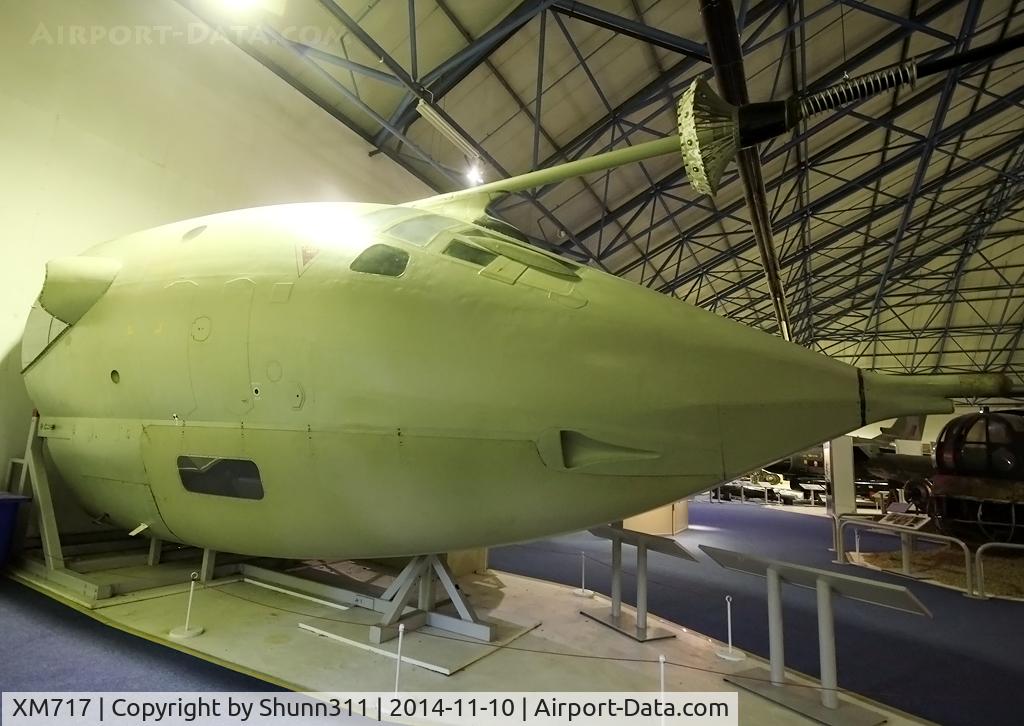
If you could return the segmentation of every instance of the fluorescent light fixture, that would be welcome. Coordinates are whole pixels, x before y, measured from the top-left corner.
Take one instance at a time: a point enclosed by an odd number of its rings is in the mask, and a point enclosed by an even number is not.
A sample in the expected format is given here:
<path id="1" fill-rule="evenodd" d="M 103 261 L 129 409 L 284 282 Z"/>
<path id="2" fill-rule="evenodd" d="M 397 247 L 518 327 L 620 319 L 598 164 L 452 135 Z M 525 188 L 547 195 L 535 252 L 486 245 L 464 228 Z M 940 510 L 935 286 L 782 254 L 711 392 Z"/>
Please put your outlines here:
<path id="1" fill-rule="evenodd" d="M 479 154 L 475 146 L 444 119 L 432 106 L 421 99 L 417 105 L 417 110 L 421 117 L 426 121 L 437 131 L 459 149 L 464 156 L 471 159 L 479 159 Z"/>

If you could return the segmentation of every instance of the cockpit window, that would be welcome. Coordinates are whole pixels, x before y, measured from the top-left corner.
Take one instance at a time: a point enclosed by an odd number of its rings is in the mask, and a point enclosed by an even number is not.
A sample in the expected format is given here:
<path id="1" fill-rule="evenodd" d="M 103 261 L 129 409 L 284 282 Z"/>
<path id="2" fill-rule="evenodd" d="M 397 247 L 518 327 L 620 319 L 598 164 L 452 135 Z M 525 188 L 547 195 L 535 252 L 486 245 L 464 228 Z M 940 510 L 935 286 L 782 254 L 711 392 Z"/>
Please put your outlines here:
<path id="1" fill-rule="evenodd" d="M 408 207 L 393 206 L 389 206 L 384 208 L 376 210 L 367 214 L 363 218 L 364 222 L 377 229 L 383 228 L 400 220 L 420 213 L 416 210 Z"/>
<path id="2" fill-rule="evenodd" d="M 482 267 L 486 266 L 498 256 L 491 252 L 455 239 L 448 244 L 444 251 L 444 254 Z"/>
<path id="3" fill-rule="evenodd" d="M 473 220 L 475 225 L 511 238 L 523 244 L 530 244 L 529 240 L 525 234 L 512 225 L 502 220 L 496 218 L 488 215 Z"/>
<path id="4" fill-rule="evenodd" d="M 985 419 L 979 417 L 973 424 L 967 434 L 965 441 L 969 443 L 986 443 L 986 423 Z"/>
<path id="5" fill-rule="evenodd" d="M 526 235 L 512 225 L 488 215 L 475 220 L 474 225 L 475 229 L 470 234 L 488 237 L 502 243 L 514 242 L 519 246 L 531 253 L 543 256 L 557 263 L 562 268 L 572 271 L 579 269 L 579 265 L 549 250 L 532 243 Z"/>
<path id="6" fill-rule="evenodd" d="M 426 213 L 398 223 L 386 231 L 388 235 L 417 246 L 425 246 L 441 232 L 447 229 L 465 226 L 463 222 L 452 218 Z"/>
<path id="7" fill-rule="evenodd" d="M 464 237 L 478 246 L 539 271 L 567 280 L 578 281 L 579 277 L 576 272 L 577 266 L 541 251 L 534 247 L 492 234 L 468 234 Z"/>
<path id="8" fill-rule="evenodd" d="M 409 254 L 403 250 L 386 244 L 374 244 L 364 250 L 350 265 L 351 270 L 358 272 L 395 277 L 401 276 L 407 268 L 409 258 Z"/>
<path id="9" fill-rule="evenodd" d="M 988 439 L 989 443 L 998 444 L 1008 444 L 1012 442 L 1010 429 L 1006 422 L 1002 420 L 993 417 L 988 420 Z"/>

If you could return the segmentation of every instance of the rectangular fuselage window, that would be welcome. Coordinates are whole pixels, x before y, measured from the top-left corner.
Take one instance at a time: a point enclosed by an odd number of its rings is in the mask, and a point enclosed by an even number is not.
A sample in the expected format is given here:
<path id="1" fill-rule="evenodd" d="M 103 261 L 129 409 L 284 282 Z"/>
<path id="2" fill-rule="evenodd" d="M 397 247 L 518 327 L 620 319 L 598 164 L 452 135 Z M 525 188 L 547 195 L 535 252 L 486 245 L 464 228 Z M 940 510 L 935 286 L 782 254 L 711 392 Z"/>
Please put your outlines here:
<path id="1" fill-rule="evenodd" d="M 193 456 L 178 456 L 177 465 L 180 478 L 185 489 L 194 493 L 256 500 L 263 499 L 264 491 L 258 467 L 253 461 L 247 460 Z"/>
<path id="2" fill-rule="evenodd" d="M 487 250 L 453 239 L 444 250 L 443 254 L 483 267 L 487 265 L 498 257 L 496 254 Z"/>
<path id="3" fill-rule="evenodd" d="M 374 244 L 367 248 L 354 259 L 350 266 L 353 271 L 386 276 L 399 277 L 404 273 L 409 261 L 409 253 L 387 244 Z"/>

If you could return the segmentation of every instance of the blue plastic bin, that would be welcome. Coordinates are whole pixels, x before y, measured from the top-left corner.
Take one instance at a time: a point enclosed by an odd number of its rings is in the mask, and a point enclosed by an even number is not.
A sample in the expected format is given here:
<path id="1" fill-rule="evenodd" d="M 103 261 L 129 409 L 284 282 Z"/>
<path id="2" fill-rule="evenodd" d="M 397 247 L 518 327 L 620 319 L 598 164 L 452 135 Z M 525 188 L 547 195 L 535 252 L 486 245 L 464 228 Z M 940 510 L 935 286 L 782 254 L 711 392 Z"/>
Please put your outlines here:
<path id="1" fill-rule="evenodd" d="M 28 502 L 30 498 L 5 492 L 0 492 L 0 568 L 5 567 L 10 553 L 19 506 L 24 502 Z"/>

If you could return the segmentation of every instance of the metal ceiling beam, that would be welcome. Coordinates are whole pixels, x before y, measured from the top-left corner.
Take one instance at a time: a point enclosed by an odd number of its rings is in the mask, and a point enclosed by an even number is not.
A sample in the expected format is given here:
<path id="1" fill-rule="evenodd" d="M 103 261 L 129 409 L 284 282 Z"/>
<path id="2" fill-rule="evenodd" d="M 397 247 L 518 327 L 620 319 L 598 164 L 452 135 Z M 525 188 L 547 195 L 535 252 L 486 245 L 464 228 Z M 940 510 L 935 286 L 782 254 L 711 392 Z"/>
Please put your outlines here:
<path id="1" fill-rule="evenodd" d="M 554 21 L 558 26 L 575 57 L 579 66 L 584 72 L 606 110 L 610 110 L 610 105 L 604 93 L 588 65 L 582 53 L 565 24 L 557 14 L 553 14 Z M 604 194 L 599 196 L 588 181 L 584 177 L 578 180 L 587 192 L 603 211 L 608 209 L 608 188 L 609 173 L 605 172 Z M 541 81 L 541 74 L 542 62 L 538 59 L 538 72 L 536 124 L 535 129 L 539 129 Z M 538 167 L 538 161 L 535 144 L 535 151 L 533 159 L 533 169 Z M 595 257 L 600 260 L 600 240 L 599 238 Z M 642 161 L 638 165 L 643 173 L 647 174 L 644 165 Z M 643 255 L 643 250 L 636 245 L 637 252 Z M 552 142 L 556 152 L 560 150 L 558 145 Z M 620 228 L 625 231 L 619 222 Z"/>
<path id="2" fill-rule="evenodd" d="M 922 242 L 932 246 L 928 251 L 899 269 L 900 292 L 894 293 L 898 299 L 887 305 L 887 311 L 899 317 L 898 308 L 911 308 L 911 303 L 935 307 L 941 293 L 934 285 L 922 289 L 922 285 L 927 285 L 923 277 L 909 277 L 922 268 L 927 269 L 927 276 L 940 277 L 943 283 L 949 277 L 944 271 L 952 262 L 934 268 L 933 262 L 954 252 L 964 241 L 960 233 L 950 237 L 949 228 L 943 226 L 927 235 Z M 817 275 L 822 284 L 834 293 L 827 302 L 817 307 L 815 312 L 820 313 L 831 307 L 833 312 L 819 320 L 820 324 L 825 326 L 841 318 L 853 316 L 863 320 L 867 313 L 859 309 L 860 305 L 870 302 L 873 295 L 857 299 L 857 293 L 873 289 L 870 282 L 861 283 L 859 278 L 852 274 L 841 274 L 825 271 Z M 731 316 L 754 327 L 759 327 L 772 320 L 772 315 L 757 311 L 756 305 L 745 304 L 730 311 Z M 958 219 L 958 227 L 974 213 L 961 205 L 975 201 L 983 189 L 975 189 L 955 200 L 954 214 L 938 218 L 939 222 L 954 218 Z"/>
<path id="3" fill-rule="evenodd" d="M 505 177 L 510 176 L 509 172 L 478 142 L 462 128 L 460 124 L 438 105 L 428 89 L 413 80 L 401 65 L 343 9 L 333 0 L 319 0 L 320 4 L 340 22 L 368 49 L 381 59 L 381 62 L 399 78 L 417 100 L 428 105 L 472 146 L 481 159 Z M 555 217 L 551 211 L 534 199 L 530 197 L 531 204 L 575 245 L 579 251 L 598 266 L 603 268 L 602 263 Z M 396 134 L 390 124 L 386 128 L 407 144 L 412 143 L 400 133 Z"/>
<path id="4" fill-rule="evenodd" d="M 1024 334 L 1024 323 L 1017 325 L 1012 338 L 1000 353 L 1007 356 L 1005 362 L 1001 368 L 1001 372 L 1008 372 L 1012 364 L 1014 356 L 1019 348 L 1022 337 Z"/>
<path id="5" fill-rule="evenodd" d="M 844 223 L 842 228 L 815 241 L 810 247 L 796 251 L 790 256 L 782 259 L 781 264 L 783 268 L 796 264 L 804 257 L 828 248 L 850 233 L 901 208 L 908 198 L 906 194 L 884 205 L 875 207 L 857 219 Z M 946 184 L 977 168 L 981 164 L 1011 152 L 1024 142 L 1024 135 L 1018 135 L 982 154 L 978 159 L 963 164 L 944 177 L 927 183 L 919 194 L 933 194 Z M 833 305 L 850 299 L 859 292 L 870 289 L 877 284 L 877 279 L 873 278 L 815 304 L 812 308 L 814 314 L 819 314 Z M 853 249 L 832 261 L 825 269 L 819 269 L 818 273 L 823 276 L 827 275 L 827 267 L 841 265 L 861 253 L 861 249 Z M 947 207 L 955 208 L 987 190 L 975 188 L 948 202 Z M 727 291 L 720 293 L 718 297 L 724 298 L 756 281 L 755 275 L 732 284 Z M 894 272 L 895 279 L 913 267 L 907 264 L 897 266 Z M 929 215 L 923 214 L 913 220 L 913 224 L 923 224 L 928 221 Z M 921 258 L 918 266 L 933 258 Z M 958 237 L 951 245 L 959 244 L 962 238 Z M 873 257 L 864 262 L 868 265 L 875 261 Z M 942 228 L 940 234 L 948 234 L 948 229 Z"/>
<path id="6" fill-rule="evenodd" d="M 825 330 L 822 338 L 831 341 L 843 340 L 848 341 L 861 341 L 878 337 L 885 337 L 891 339 L 913 339 L 918 335 L 939 340 L 947 330 L 955 334 L 972 335 L 983 335 L 1006 334 L 1005 330 L 1000 331 L 1000 326 L 996 324 L 978 324 L 974 325 L 961 325 L 948 328 L 944 326 L 937 326 L 929 328 L 917 328 L 913 330 L 884 330 L 873 332 L 868 332 L 852 329 L 846 326 Z M 935 354 L 935 350 L 931 349 L 930 354 Z"/>
<path id="7" fill-rule="evenodd" d="M 955 43 L 956 37 L 933 28 L 925 23 L 890 12 L 878 7 L 877 2 L 873 4 L 856 0 L 835 0 L 839 3 L 862 12 L 888 21 L 897 25 L 905 27 L 913 31 L 933 36 L 947 43 Z"/>
<path id="8" fill-rule="evenodd" d="M 852 312 L 861 301 L 857 300 L 856 295 L 871 289 L 877 285 L 877 280 L 869 280 L 830 298 L 822 301 L 815 306 L 815 313 L 820 313 L 832 307 L 838 306 L 845 302 L 849 303 L 837 311 L 823 318 L 822 324 L 826 324 Z M 960 235 L 951 241 L 940 244 L 929 252 L 907 260 L 895 267 L 889 281 L 890 286 L 907 274 L 922 267 L 933 260 L 963 244 L 963 239 Z M 975 197 L 979 192 L 975 191 L 970 194 Z"/>
<path id="9" fill-rule="evenodd" d="M 329 63 L 394 86 L 402 86 L 401 81 L 393 75 L 379 70 L 321 50 L 297 41 L 290 40 L 282 36 L 282 40 L 294 50 L 313 59 Z"/>
<path id="10" fill-rule="evenodd" d="M 708 49 L 702 44 L 628 18 L 573 0 L 553 0 L 551 9 L 559 13 L 620 34 L 672 51 L 701 62 L 710 63 Z"/>
<path id="11" fill-rule="evenodd" d="M 896 28 L 879 40 L 851 56 L 844 62 L 836 66 L 828 73 L 822 75 L 809 84 L 808 91 L 813 92 L 842 80 L 846 73 L 862 66 L 877 57 L 880 44 L 886 49 L 892 47 L 914 32 L 914 28 L 904 25 Z M 964 0 L 938 0 L 916 16 L 916 24 L 927 25 L 961 5 Z M 929 58 L 945 54 L 951 51 L 951 46 L 947 45 L 929 51 Z"/>
<path id="12" fill-rule="evenodd" d="M 869 223 L 864 229 L 864 235 L 858 262 L 857 273 L 857 282 L 859 282 L 866 271 L 864 263 L 865 254 L 874 229 L 873 223 Z M 895 124 L 889 122 L 885 128 L 883 140 L 881 146 L 880 162 L 884 163 L 895 150 L 892 147 L 892 137 L 897 128 Z M 879 177 L 874 184 L 870 205 L 872 209 L 878 205 L 881 192 L 883 179 Z M 907 36 L 902 43 L 900 58 L 900 63 L 906 63 L 910 57 L 911 36 Z M 918 0 L 910 0 L 907 15 L 910 21 L 917 22 L 918 6 Z M 899 93 L 893 93 L 890 105 L 890 110 L 894 110 L 899 102 Z M 950 157 L 947 170 L 952 168 L 954 158 Z M 905 133 L 905 129 L 899 128 L 898 133 Z"/>
<path id="13" fill-rule="evenodd" d="M 996 58 L 986 63 L 979 86 L 970 102 L 970 107 L 965 115 L 972 115 L 977 111 L 983 98 L 986 94 L 984 90 L 989 84 L 992 72 L 995 67 Z M 946 155 L 945 164 L 945 170 L 938 172 L 941 176 L 949 171 L 957 160 L 966 160 L 960 152 L 967 142 L 966 135 L 959 137 L 955 142 L 951 151 L 938 144 L 934 149 Z M 1000 40 L 1005 39 L 1011 26 L 1014 8 L 1019 4 L 1019 0 L 1013 0 L 1010 10 L 1002 24 L 999 35 Z M 997 182 L 1005 177 L 1008 166 L 1004 165 L 1002 169 L 998 169 L 999 175 Z M 930 211 L 935 209 L 938 202 L 937 197 L 933 197 L 929 205 Z M 912 254 L 917 244 L 916 239 L 910 249 Z"/>
<path id="14" fill-rule="evenodd" d="M 761 164 L 757 148 L 744 148 L 738 152 L 737 163 L 754 234 L 767 283 L 769 297 L 773 306 L 780 333 L 785 340 L 791 340 L 792 330 L 788 306 L 779 270 Z M 701 12 L 708 41 L 708 50 L 723 99 L 736 106 L 741 106 L 749 103 L 743 59 L 734 11 L 730 0 L 701 0 Z"/>
<path id="15" fill-rule="evenodd" d="M 918 200 L 918 193 L 925 180 L 932 156 L 939 139 L 939 134 L 944 124 L 962 68 L 952 68 L 942 83 L 942 89 L 935 113 L 924 147 L 921 151 L 906 204 L 901 215 L 899 225 L 893 239 L 886 262 L 882 271 L 877 294 L 873 302 L 866 325 L 870 327 L 873 320 L 877 320 L 877 315 L 888 277 L 901 248 L 914 207 Z M 969 0 L 954 48 L 957 53 L 966 51 L 975 30 L 980 10 L 980 0 Z"/>
<path id="16" fill-rule="evenodd" d="M 807 66 L 804 25 L 800 25 L 787 36 L 783 49 L 788 57 L 791 86 L 794 93 L 800 93 L 805 86 L 807 78 Z M 793 332 L 794 339 L 804 346 L 813 339 L 813 316 L 809 310 L 812 300 L 812 292 L 810 259 L 806 257 L 801 270 L 801 279 L 797 286 L 797 305 L 806 311 L 806 314 L 797 318 L 800 322 Z M 794 204 L 807 205 L 810 197 L 810 175 L 808 163 L 809 152 L 806 141 L 795 147 L 795 167 L 801 170 L 797 185 L 798 199 L 794 200 Z M 787 21 L 790 26 L 796 25 L 797 16 L 802 18 L 805 13 L 804 0 L 796 2 L 787 2 Z M 810 217 L 806 215 L 799 225 L 796 234 L 799 238 L 801 247 L 810 244 Z M 792 137 L 799 136 L 800 132 L 806 129 L 806 122 L 802 122 L 793 128 Z"/>
<path id="17" fill-rule="evenodd" d="M 368 133 L 348 115 L 340 110 L 327 99 L 306 85 L 271 58 L 255 52 L 251 45 L 237 42 L 237 34 L 227 33 L 226 36 L 234 46 L 238 48 L 256 62 L 262 65 L 304 96 L 315 105 L 354 132 L 368 144 L 379 149 L 373 137 Z M 382 150 L 390 159 L 435 192 L 440 191 L 435 180 L 425 174 L 422 168 L 410 162 L 404 155 L 388 150 Z M 177 0 L 178 4 L 189 12 L 199 21 L 212 28 L 216 27 L 194 8 L 195 3 L 188 0 Z M 295 53 L 301 55 L 294 47 L 286 46 Z M 310 63 L 314 62 L 307 56 L 302 57 Z"/>
<path id="18" fill-rule="evenodd" d="M 945 328 L 951 327 L 957 300 L 966 300 L 961 287 L 968 263 L 992 232 L 992 226 L 1006 214 L 1009 208 L 1008 197 L 1017 191 L 1021 182 L 1021 174 L 1024 170 L 1024 149 L 1019 149 L 1008 157 L 1001 174 L 996 180 L 994 186 L 995 191 L 986 198 L 977 216 L 968 231 L 968 239 L 962 249 L 952 276 L 943 291 L 946 309 Z M 1014 0 L 1000 33 L 1000 39 L 1005 38 L 1010 26 L 1013 13 L 1019 1 Z M 947 334 L 940 342 L 935 370 L 939 370 L 949 337 Z M 987 86 L 995 63 L 994 59 L 986 68 L 979 85 L 982 89 Z M 969 114 L 974 114 L 980 102 L 981 92 L 975 94 Z M 953 151 L 958 153 L 963 142 L 961 137 Z M 947 172 L 954 162 L 951 156 L 947 162 Z M 932 210 L 937 200 L 933 200 Z"/>
<path id="19" fill-rule="evenodd" d="M 435 169 L 451 182 L 457 181 L 458 177 L 435 160 L 425 151 L 409 139 L 399 130 L 393 127 L 371 107 L 361 99 L 358 95 L 327 72 L 308 56 L 298 51 L 294 51 L 312 68 L 316 71 L 319 77 L 342 95 L 350 102 L 405 143 L 422 161 Z M 269 27 L 264 30 L 270 38 L 283 47 L 290 48 L 290 41 L 274 29 Z"/>
<path id="20" fill-rule="evenodd" d="M 798 222 L 805 213 L 818 214 L 840 202 L 853 192 L 870 185 L 879 178 L 918 158 L 926 142 L 918 142 L 878 166 L 846 182 L 817 198 L 804 210 L 799 210 L 777 220 L 774 225 L 776 231 Z M 1024 99 L 1024 87 L 1020 87 L 999 101 L 992 103 L 975 113 L 945 128 L 937 135 L 938 143 L 948 141 L 985 122 L 1002 112 L 1018 100 Z M 732 247 L 730 251 L 719 256 L 726 259 L 735 254 L 739 254 L 754 247 L 754 242 L 750 240 Z M 690 277 L 703 273 L 699 270 L 686 273 L 672 282 L 673 287 L 685 284 Z M 989 152 L 960 168 L 975 168 L 979 164 L 994 158 Z M 876 218 L 892 212 L 894 208 L 891 203 L 878 208 L 881 212 L 873 212 Z M 1016 140 L 996 146 L 1005 154 L 1014 147 Z M 751 284 L 755 281 L 748 278 L 736 284 L 742 287 Z M 811 246 L 810 251 L 822 248 L 820 242 Z M 936 183 L 940 186 L 946 183 L 946 179 L 936 179 Z M 910 199 L 909 194 L 901 197 L 904 205 Z M 791 263 L 783 260 L 783 268 Z M 721 264 L 718 260 L 710 265 Z M 783 174 L 778 179 L 787 176 Z M 769 188 L 775 183 L 774 179 Z"/>
<path id="21" fill-rule="evenodd" d="M 637 131 L 646 130 L 643 125 L 652 119 L 666 113 L 675 113 L 676 96 L 691 82 L 692 78 L 677 82 L 676 78 L 686 72 L 686 63 L 692 67 L 697 65 L 696 61 L 683 60 L 652 81 L 647 86 L 563 147 L 574 157 L 582 156 L 605 134 L 626 124 L 632 127 L 621 136 L 613 135 L 610 141 L 603 145 L 601 151 L 607 151 L 632 137 Z M 768 39 L 761 39 L 762 35 L 771 25 L 784 6 L 777 0 L 763 0 L 750 10 L 747 16 L 749 24 L 759 23 L 743 43 L 744 52 L 749 52 L 776 38 L 786 35 L 790 28 L 777 29 Z M 656 103 L 660 104 L 637 124 L 629 120 L 627 116 Z M 521 206 L 522 202 L 511 199 L 497 206 L 505 211 Z M 824 6 L 802 18 L 801 23 L 805 23 L 826 10 L 828 6 Z M 623 245 L 616 246 L 614 252 L 636 243 L 636 237 L 629 237 Z M 541 198 L 556 185 L 552 185 L 537 190 L 536 197 Z M 545 168 L 558 159 L 552 156 L 540 165 Z M 710 78 L 712 71 L 708 69 L 697 75 L 706 79 Z M 620 224 L 616 218 L 609 216 L 608 223 Z M 638 258 L 644 265 L 649 258 L 644 255 Z M 678 172 L 678 179 L 685 179 L 681 168 Z M 671 103 L 665 104 L 666 94 L 670 94 Z M 659 225 L 669 219 L 663 218 Z"/>
<path id="22" fill-rule="evenodd" d="M 539 13 L 546 9 L 552 0 L 524 0 L 493 27 L 463 49 L 424 75 L 417 83 L 423 89 L 429 92 L 431 99 L 438 101 L 482 63 L 496 50 Z M 399 104 L 388 121 L 397 128 L 406 129 L 418 116 L 415 109 L 417 101 L 416 95 L 409 93 Z M 382 146 L 387 134 L 383 130 L 374 137 L 378 147 Z"/>
<path id="23" fill-rule="evenodd" d="M 543 54 L 544 43 L 540 42 L 537 64 L 538 75 L 537 96 L 534 109 L 531 110 L 496 66 L 488 59 L 484 59 L 484 64 L 513 101 L 521 113 L 525 115 L 534 126 L 535 132 L 535 146 L 540 137 L 544 138 L 547 142 L 564 161 L 570 160 L 556 140 L 542 125 L 540 115 L 540 93 L 543 75 Z M 444 0 L 435 0 L 438 6 L 467 42 L 472 42 L 471 35 L 454 14 Z M 594 200 L 604 207 L 608 201 L 598 196 L 589 182 L 581 177 L 579 181 Z M 577 47 L 566 30 L 565 37 L 585 72 L 590 73 Z M 558 25 L 562 27 L 561 19 L 557 15 L 553 17 Z M 546 14 L 542 12 L 541 17 L 543 24 Z M 577 251 L 570 248 L 565 252 Z"/>
<path id="24" fill-rule="evenodd" d="M 611 130 L 623 119 L 658 101 L 666 85 L 672 84 L 679 78 L 699 66 L 699 62 L 691 58 L 684 58 L 666 69 L 664 73 L 646 84 L 627 99 L 616 106 L 569 141 L 561 145 L 562 149 L 569 158 L 577 158 L 587 152 L 596 141 Z M 747 22 L 751 23 L 771 20 L 782 6 L 777 0 L 763 0 L 748 11 Z M 557 154 L 552 154 L 540 163 L 541 169 L 561 162 L 565 159 Z M 756 40 L 767 27 L 767 23 L 752 33 L 748 42 Z M 543 196 L 542 190 L 537 196 Z"/>
<path id="25" fill-rule="evenodd" d="M 975 216 L 971 219 L 954 268 L 942 290 L 936 295 L 940 298 L 936 301 L 945 310 L 944 327 L 951 331 L 954 312 L 959 302 L 976 302 L 965 297 L 962 283 L 970 261 L 983 247 L 990 237 L 992 227 L 1004 218 L 1012 206 L 1013 199 L 1019 197 L 1024 189 L 1024 146 L 1008 156 L 1005 169 L 1008 173 L 998 179 L 987 194 Z M 936 361 L 935 370 L 939 369 L 950 335 L 948 334 L 941 338 L 938 350 L 939 357 Z M 936 314 L 929 318 L 929 322 L 936 317 L 940 308 L 936 308 Z M 998 234 L 991 237 L 996 240 L 1002 237 Z"/>
<path id="26" fill-rule="evenodd" d="M 407 8 L 407 16 L 409 28 L 410 71 L 411 77 L 415 80 L 419 78 L 417 37 L 418 35 L 417 29 L 415 0 L 408 0 Z"/>
<path id="27" fill-rule="evenodd" d="M 872 60 L 909 36 L 912 30 L 899 27 L 854 56 L 846 63 L 838 63 L 809 85 L 809 90 L 826 85 L 842 77 L 844 69 L 853 69 Z M 848 115 L 862 104 L 854 104 L 826 118 L 796 138 L 762 153 L 765 164 L 772 161 L 796 146 L 805 139 L 817 134 Z M 815 151 L 815 160 L 843 151 L 875 130 L 872 126 L 865 124 L 823 150 Z M 923 103 L 939 92 L 941 84 L 934 85 L 918 93 L 881 118 L 891 120 Z M 722 264 L 736 254 L 740 254 L 753 248 L 755 244 L 752 240 L 720 253 L 706 263 L 704 269 Z M 611 211 L 612 215 L 622 215 L 657 194 L 656 190 L 644 190 Z M 918 16 L 923 21 L 931 20 L 959 4 L 960 0 L 941 0 Z M 677 184 L 686 177 L 684 169 L 675 169 L 657 181 L 658 188 Z M 799 171 L 791 169 L 769 182 L 766 187 L 769 192 L 780 183 L 793 180 Z M 594 234 L 605 220 L 600 219 L 580 231 L 579 236 L 584 239 Z M 687 284 L 703 274 L 702 269 L 693 269 L 679 278 L 681 284 Z M 649 255 L 654 256 L 679 243 L 679 240 L 670 240 L 652 249 Z M 711 216 L 687 232 L 699 231 L 718 221 L 718 217 Z M 622 275 L 641 265 L 644 260 L 636 260 L 615 272 Z M 722 207 L 722 213 L 731 214 L 743 207 L 743 201 Z M 693 206 L 696 202 L 691 202 L 678 209 L 679 213 Z M 724 178 L 721 187 L 725 188 L 733 180 Z M 654 224 L 660 226 L 668 221 L 667 216 Z M 618 247 L 608 250 L 609 255 L 618 252 Z"/>
<path id="28" fill-rule="evenodd" d="M 518 94 L 505 77 L 489 59 L 485 59 L 484 64 L 498 82 L 509 97 L 514 101 L 519 112 L 524 114 L 527 118 L 538 130 L 548 144 L 555 150 L 553 157 L 561 161 L 570 161 L 571 159 L 564 149 L 550 133 L 545 129 L 538 116 L 528 106 L 522 97 Z M 435 0 L 437 5 L 456 29 L 468 43 L 472 44 L 473 40 L 468 30 L 454 14 L 445 0 Z"/>

